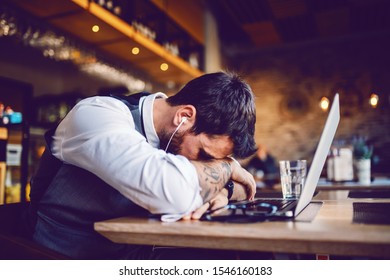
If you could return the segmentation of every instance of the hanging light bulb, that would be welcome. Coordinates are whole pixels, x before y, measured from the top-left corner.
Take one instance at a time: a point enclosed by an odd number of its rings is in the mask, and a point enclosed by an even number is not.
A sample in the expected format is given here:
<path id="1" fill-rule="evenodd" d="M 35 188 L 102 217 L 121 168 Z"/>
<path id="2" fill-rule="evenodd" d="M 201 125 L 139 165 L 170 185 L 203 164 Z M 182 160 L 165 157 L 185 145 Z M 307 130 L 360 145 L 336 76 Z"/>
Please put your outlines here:
<path id="1" fill-rule="evenodd" d="M 133 47 L 131 52 L 132 52 L 133 55 L 138 55 L 140 51 L 141 50 L 137 47 Z"/>
<path id="2" fill-rule="evenodd" d="M 323 111 L 327 111 L 328 110 L 330 101 L 329 100 L 327 97 L 322 97 L 320 101 L 320 107 Z"/>
<path id="3" fill-rule="evenodd" d="M 370 96 L 369 102 L 372 108 L 376 108 L 379 102 L 379 96 L 377 94 L 373 93 Z"/>
<path id="4" fill-rule="evenodd" d="M 170 66 L 166 63 L 162 63 L 160 66 L 160 69 L 163 71 L 167 71 L 169 67 Z"/>
<path id="5" fill-rule="evenodd" d="M 97 32 L 101 29 L 100 28 L 98 25 L 94 25 L 92 28 L 92 31 L 96 33 Z"/>

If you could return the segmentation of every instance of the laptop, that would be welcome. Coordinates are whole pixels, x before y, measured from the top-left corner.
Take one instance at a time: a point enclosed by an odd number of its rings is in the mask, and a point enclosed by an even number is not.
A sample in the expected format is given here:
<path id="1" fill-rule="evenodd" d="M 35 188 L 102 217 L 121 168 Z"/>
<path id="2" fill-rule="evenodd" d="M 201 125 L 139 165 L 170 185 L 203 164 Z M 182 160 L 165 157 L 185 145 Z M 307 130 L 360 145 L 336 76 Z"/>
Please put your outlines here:
<path id="1" fill-rule="evenodd" d="M 291 218 L 295 217 L 303 211 L 309 204 L 313 197 L 317 185 L 329 151 L 335 135 L 340 119 L 340 114 L 339 95 L 336 93 L 321 136 L 310 168 L 305 181 L 304 186 L 299 199 L 289 199 L 267 198 L 257 198 L 253 201 L 242 201 L 229 204 L 223 208 L 236 210 L 237 209 L 245 209 L 247 213 L 254 216 L 262 212 L 262 216 L 271 217 L 284 217 Z M 214 220 L 212 211 L 205 215 L 205 220 Z"/>

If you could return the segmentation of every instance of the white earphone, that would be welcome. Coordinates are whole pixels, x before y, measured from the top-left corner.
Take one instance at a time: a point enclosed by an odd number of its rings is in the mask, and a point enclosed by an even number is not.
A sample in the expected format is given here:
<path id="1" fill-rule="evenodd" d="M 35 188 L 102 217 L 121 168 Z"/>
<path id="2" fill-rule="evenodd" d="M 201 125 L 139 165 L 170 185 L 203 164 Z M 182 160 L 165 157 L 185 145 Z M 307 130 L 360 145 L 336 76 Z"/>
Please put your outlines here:
<path id="1" fill-rule="evenodd" d="M 170 143 L 171 143 L 173 137 L 177 132 L 179 129 L 188 119 L 187 117 L 183 117 L 182 116 L 181 121 L 175 130 L 172 134 L 169 140 L 165 149 L 165 153 L 166 152 L 168 148 Z"/>
<path id="2" fill-rule="evenodd" d="M 178 126 L 179 127 L 180 126 L 188 120 L 188 118 L 186 117 L 182 117 L 181 122 Z"/>

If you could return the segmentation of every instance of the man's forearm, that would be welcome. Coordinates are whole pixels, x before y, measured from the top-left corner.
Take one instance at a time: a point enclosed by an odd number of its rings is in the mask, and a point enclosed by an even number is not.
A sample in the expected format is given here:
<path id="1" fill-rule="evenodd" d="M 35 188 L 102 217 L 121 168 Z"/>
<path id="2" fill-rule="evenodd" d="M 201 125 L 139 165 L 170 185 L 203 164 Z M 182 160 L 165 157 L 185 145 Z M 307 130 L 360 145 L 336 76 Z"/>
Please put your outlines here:
<path id="1" fill-rule="evenodd" d="M 216 196 L 223 188 L 231 176 L 231 168 L 229 160 L 222 160 L 196 161 L 192 161 L 192 163 L 195 167 L 197 171 L 200 185 L 202 189 L 200 193 L 204 202 L 208 202 L 208 201 Z"/>

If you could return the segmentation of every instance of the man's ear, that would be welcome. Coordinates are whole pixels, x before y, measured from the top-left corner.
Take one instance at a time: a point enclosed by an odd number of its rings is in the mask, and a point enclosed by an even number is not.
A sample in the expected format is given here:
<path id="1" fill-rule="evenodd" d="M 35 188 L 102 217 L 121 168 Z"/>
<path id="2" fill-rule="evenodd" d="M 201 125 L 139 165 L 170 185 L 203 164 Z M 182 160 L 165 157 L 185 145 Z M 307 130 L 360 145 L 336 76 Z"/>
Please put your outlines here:
<path id="1" fill-rule="evenodd" d="M 196 111 L 195 107 L 192 105 L 183 105 L 176 111 L 174 122 L 177 127 L 180 123 L 192 124 L 193 125 L 195 121 Z"/>

